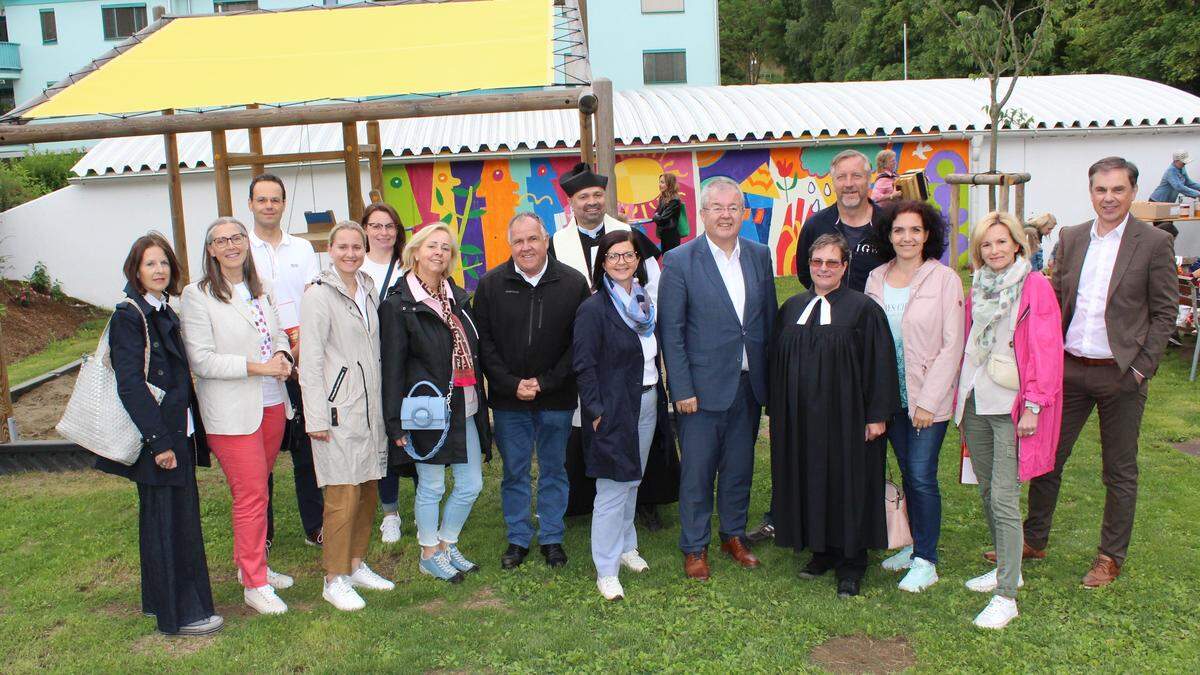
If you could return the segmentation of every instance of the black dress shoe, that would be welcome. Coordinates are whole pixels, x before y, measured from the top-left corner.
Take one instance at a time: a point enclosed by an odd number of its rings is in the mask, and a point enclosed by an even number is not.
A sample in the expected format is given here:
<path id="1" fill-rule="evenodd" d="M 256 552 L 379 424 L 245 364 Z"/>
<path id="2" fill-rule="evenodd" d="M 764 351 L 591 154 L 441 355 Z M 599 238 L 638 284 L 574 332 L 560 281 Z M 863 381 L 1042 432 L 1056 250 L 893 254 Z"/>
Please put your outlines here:
<path id="1" fill-rule="evenodd" d="M 514 544 L 510 543 L 501 557 L 501 567 L 506 570 L 515 568 L 522 564 L 530 549 Z"/>
<path id="2" fill-rule="evenodd" d="M 552 568 L 558 568 L 567 564 L 568 558 L 561 544 L 547 544 L 540 546 L 540 550 L 545 558 L 548 565 Z"/>
<path id="3" fill-rule="evenodd" d="M 636 508 L 636 514 L 639 521 L 648 532 L 656 532 L 662 530 L 664 526 L 659 516 L 656 505 L 650 504 L 642 505 L 638 504 Z"/>
<path id="4" fill-rule="evenodd" d="M 803 579 L 815 579 L 827 573 L 832 567 L 829 560 L 823 557 L 818 558 L 815 554 L 803 569 L 799 573 L 799 577 Z"/>
<path id="5" fill-rule="evenodd" d="M 771 521 L 764 519 L 760 524 L 751 531 L 747 532 L 746 537 L 751 543 L 759 543 L 775 537 L 775 528 Z"/>
<path id="6" fill-rule="evenodd" d="M 860 591 L 860 580 L 852 578 L 843 578 L 838 580 L 837 594 L 839 598 L 847 598 L 859 595 Z"/>

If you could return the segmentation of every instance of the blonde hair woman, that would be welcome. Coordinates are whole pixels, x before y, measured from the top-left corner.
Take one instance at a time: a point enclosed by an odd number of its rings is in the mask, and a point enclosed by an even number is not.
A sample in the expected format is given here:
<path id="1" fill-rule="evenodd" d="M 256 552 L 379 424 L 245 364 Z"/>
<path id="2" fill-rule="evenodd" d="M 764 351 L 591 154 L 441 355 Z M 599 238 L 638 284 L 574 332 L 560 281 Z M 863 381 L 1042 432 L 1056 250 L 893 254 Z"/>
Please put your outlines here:
<path id="1" fill-rule="evenodd" d="M 490 458 L 491 437 L 482 386 L 483 379 L 478 357 L 478 337 L 466 292 L 454 283 L 451 276 L 459 264 L 458 238 L 444 223 L 436 222 L 421 227 L 404 249 L 402 257 L 404 273 L 380 308 L 383 383 L 382 396 L 385 425 L 393 462 L 415 463 L 418 481 L 413 510 L 421 552 L 419 570 L 440 580 L 461 582 L 464 574 L 479 569 L 458 550 L 459 536 L 482 486 L 481 461 Z M 403 400 L 409 396 L 448 396 L 450 405 L 448 429 L 412 431 L 404 429 L 401 416 Z M 446 466 L 451 467 L 455 486 L 442 508 Z"/>

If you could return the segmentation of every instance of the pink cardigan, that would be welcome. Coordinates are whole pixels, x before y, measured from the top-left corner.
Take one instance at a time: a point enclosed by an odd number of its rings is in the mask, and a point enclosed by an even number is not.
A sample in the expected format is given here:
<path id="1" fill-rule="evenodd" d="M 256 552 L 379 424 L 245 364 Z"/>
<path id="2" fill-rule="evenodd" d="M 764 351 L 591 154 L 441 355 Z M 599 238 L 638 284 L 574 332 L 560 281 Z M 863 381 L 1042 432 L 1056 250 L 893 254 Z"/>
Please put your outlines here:
<path id="1" fill-rule="evenodd" d="M 1063 333 L 1060 307 L 1049 281 L 1040 272 L 1030 272 L 1024 283 L 1013 340 L 1020 385 L 1011 415 L 1015 426 L 1029 401 L 1040 406 L 1037 429 L 1031 437 L 1019 437 L 1019 480 L 1027 481 L 1054 469 L 1061 425 L 1063 396 Z M 970 297 L 967 298 L 965 335 L 969 336 L 972 322 Z"/>
<path id="2" fill-rule="evenodd" d="M 954 398 L 964 346 L 963 319 L 963 293 L 961 280 L 951 269 L 935 260 L 926 260 L 911 279 L 909 301 L 901 321 L 905 369 L 905 383 L 908 401 L 908 413 L 911 418 L 918 406 L 932 413 L 936 422 L 950 420 L 954 410 Z M 889 262 L 874 269 L 867 278 L 865 293 L 882 306 L 884 278 L 895 262 Z"/>

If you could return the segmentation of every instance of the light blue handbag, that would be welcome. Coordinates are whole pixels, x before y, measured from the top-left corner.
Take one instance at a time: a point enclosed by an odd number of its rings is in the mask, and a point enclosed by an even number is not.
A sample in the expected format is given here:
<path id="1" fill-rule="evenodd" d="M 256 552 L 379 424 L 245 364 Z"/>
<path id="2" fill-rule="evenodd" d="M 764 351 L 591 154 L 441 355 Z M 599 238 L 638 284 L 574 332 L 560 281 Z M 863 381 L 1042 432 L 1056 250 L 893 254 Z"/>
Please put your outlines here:
<path id="1" fill-rule="evenodd" d="M 445 395 L 431 382 L 423 380 L 414 384 L 402 402 L 401 417 L 401 427 L 408 431 L 442 431 L 441 437 L 431 450 L 422 457 L 416 452 L 411 433 L 404 447 L 406 453 L 416 462 L 424 462 L 437 454 L 443 446 L 448 436 L 451 416 L 450 398 L 453 386 L 449 386 Z M 433 396 L 419 396 L 414 393 L 424 385 L 435 392 Z"/>

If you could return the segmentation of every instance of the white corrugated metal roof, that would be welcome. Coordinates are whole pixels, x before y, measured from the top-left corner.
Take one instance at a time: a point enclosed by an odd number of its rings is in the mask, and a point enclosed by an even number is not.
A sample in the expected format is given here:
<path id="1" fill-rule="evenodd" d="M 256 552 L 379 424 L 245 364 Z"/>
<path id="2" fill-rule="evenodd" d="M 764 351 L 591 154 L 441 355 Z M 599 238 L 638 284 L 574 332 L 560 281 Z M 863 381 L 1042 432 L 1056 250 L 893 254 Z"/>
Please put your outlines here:
<path id="1" fill-rule="evenodd" d="M 987 80 L 943 79 L 923 80 L 696 87 L 659 87 L 615 93 L 615 133 L 618 146 L 631 147 L 654 144 L 752 141 L 844 135 L 898 135 L 986 129 Z M 1059 75 L 1021 78 L 1008 107 L 1031 116 L 1035 128 L 1114 128 L 1200 124 L 1200 97 L 1148 80 L 1112 75 Z M 572 110 L 453 116 L 381 121 L 381 134 L 385 156 L 408 157 L 452 153 L 501 152 L 575 147 L 579 143 L 578 114 Z M 96 145 L 73 169 L 80 176 L 162 170 L 165 154 L 160 136 L 106 140 Z M 342 146 L 339 124 L 263 129 L 265 153 L 335 150 Z M 212 165 L 208 133 L 192 133 L 179 136 L 179 159 L 186 169 Z M 229 152 L 249 152 L 246 132 L 234 131 L 228 133 Z"/>

